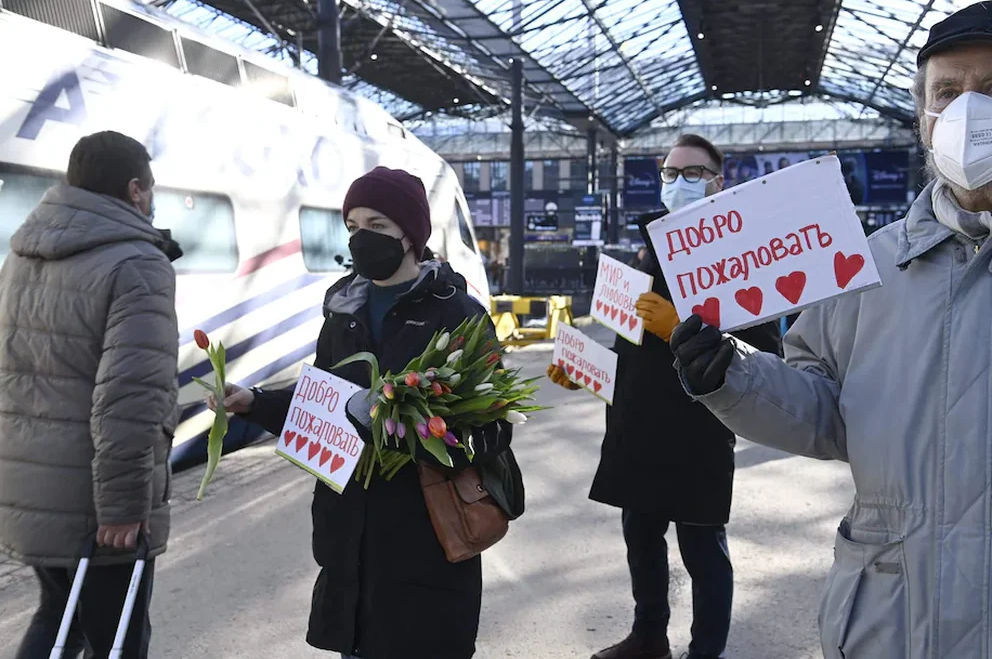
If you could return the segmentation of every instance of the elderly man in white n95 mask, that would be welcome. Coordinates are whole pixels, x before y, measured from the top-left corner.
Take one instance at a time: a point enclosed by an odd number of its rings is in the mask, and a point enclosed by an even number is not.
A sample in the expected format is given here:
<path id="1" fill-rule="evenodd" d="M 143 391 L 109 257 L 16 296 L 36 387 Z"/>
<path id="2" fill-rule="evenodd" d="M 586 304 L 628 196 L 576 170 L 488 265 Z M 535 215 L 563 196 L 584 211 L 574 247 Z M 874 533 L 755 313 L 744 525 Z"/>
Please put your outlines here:
<path id="1" fill-rule="evenodd" d="M 934 180 L 914 203 L 907 217 L 874 233 L 868 240 L 884 286 L 864 293 L 835 299 L 805 311 L 784 340 L 786 361 L 752 351 L 692 316 L 675 329 L 671 342 L 684 387 L 735 432 L 754 441 L 810 457 L 848 461 L 856 488 L 854 503 L 837 530 L 834 562 L 827 579 L 819 617 L 823 653 L 829 659 L 988 659 L 992 654 L 992 268 L 992 67 L 992 2 L 979 2 L 934 25 L 918 58 L 919 70 L 915 93 L 922 140 Z"/>

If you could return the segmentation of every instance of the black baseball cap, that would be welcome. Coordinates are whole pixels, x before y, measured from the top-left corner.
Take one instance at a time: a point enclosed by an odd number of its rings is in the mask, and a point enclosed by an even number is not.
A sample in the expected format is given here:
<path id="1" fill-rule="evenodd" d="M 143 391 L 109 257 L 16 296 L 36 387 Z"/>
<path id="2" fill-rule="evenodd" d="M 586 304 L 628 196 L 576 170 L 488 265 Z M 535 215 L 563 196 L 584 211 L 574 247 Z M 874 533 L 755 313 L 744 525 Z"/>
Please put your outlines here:
<path id="1" fill-rule="evenodd" d="M 976 3 L 958 11 L 932 27 L 927 41 L 918 54 L 917 62 L 918 66 L 922 66 L 926 59 L 935 53 L 965 42 L 992 41 L 992 1 L 984 1 Z"/>

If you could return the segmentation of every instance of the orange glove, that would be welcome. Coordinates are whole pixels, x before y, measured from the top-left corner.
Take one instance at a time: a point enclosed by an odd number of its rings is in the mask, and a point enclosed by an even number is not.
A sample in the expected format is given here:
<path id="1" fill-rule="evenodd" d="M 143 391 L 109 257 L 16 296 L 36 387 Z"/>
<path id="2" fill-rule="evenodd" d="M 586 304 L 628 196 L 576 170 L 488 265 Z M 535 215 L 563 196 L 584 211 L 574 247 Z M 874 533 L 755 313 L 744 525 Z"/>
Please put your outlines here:
<path id="1" fill-rule="evenodd" d="M 645 330 L 657 336 L 668 343 L 675 328 L 680 321 L 675 308 L 671 302 L 654 292 L 648 292 L 641 295 L 636 302 L 635 307 L 638 316 L 643 319 Z"/>
<path id="2" fill-rule="evenodd" d="M 570 380 L 564 370 L 559 366 L 554 364 L 550 364 L 547 369 L 547 375 L 552 382 L 568 390 L 576 390 L 582 388 Z"/>

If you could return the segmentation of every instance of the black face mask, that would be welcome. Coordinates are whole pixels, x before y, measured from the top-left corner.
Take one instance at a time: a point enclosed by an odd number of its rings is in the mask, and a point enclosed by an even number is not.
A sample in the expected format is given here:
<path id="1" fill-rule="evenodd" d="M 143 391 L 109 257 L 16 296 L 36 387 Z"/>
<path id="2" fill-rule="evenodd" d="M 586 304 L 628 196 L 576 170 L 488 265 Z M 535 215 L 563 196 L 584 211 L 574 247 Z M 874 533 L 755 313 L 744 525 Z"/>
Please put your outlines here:
<path id="1" fill-rule="evenodd" d="M 354 269 L 356 273 L 370 280 L 384 280 L 390 278 L 399 268 L 406 253 L 401 240 L 384 234 L 365 229 L 361 229 L 350 237 L 349 246 L 352 256 Z"/>

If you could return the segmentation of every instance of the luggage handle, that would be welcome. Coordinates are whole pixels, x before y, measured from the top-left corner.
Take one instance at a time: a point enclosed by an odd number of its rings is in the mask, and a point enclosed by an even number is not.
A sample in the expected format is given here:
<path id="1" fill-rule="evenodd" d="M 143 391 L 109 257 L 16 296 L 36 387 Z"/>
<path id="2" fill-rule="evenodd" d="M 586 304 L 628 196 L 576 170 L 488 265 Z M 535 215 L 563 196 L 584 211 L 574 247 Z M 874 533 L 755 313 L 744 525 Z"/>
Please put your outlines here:
<path id="1" fill-rule="evenodd" d="M 62 659 L 64 650 L 88 567 L 96 547 L 96 531 L 84 541 L 78 566 L 72 583 L 68 601 L 60 625 L 54 646 L 48 659 Z M 123 644 L 132 614 L 149 549 L 148 540 L 145 533 L 142 529 L 138 534 L 135 564 L 131 576 L 109 659 L 120 659 L 123 651 Z"/>

